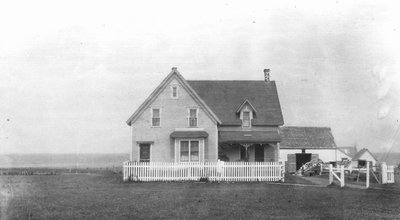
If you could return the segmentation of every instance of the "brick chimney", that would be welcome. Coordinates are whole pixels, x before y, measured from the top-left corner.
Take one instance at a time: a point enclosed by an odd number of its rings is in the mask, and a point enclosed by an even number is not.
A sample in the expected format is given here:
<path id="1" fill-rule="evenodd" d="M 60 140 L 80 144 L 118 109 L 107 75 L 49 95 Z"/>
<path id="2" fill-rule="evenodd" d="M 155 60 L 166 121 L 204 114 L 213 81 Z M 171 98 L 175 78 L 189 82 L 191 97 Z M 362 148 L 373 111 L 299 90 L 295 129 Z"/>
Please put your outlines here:
<path id="1" fill-rule="evenodd" d="M 176 71 L 177 69 L 177 67 L 172 67 L 172 71 Z"/>
<path id="2" fill-rule="evenodd" d="M 264 69 L 264 72 L 265 82 L 269 82 L 270 80 L 270 69 Z"/>

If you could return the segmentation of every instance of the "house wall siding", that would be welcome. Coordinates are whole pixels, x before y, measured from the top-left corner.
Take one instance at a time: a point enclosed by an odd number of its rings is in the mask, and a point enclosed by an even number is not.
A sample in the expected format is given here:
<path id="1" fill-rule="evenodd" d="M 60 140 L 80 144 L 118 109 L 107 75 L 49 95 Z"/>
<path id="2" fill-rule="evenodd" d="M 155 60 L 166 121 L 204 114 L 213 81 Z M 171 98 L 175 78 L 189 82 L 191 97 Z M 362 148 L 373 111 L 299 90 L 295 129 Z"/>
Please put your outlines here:
<path id="1" fill-rule="evenodd" d="M 209 135 L 205 141 L 204 158 L 205 161 L 217 161 L 218 157 L 217 138 L 217 125 L 197 103 L 185 89 L 180 84 L 178 80 L 175 77 L 167 83 L 167 85 L 159 95 L 141 115 L 137 119 L 132 125 L 132 143 L 131 160 L 139 160 L 139 144 L 136 142 L 147 141 L 152 141 L 153 143 L 151 147 L 151 155 L 150 157 L 152 162 L 174 162 L 176 152 L 175 151 L 175 141 L 170 138 L 170 134 L 177 129 L 182 130 L 205 130 Z M 188 121 L 188 107 L 198 107 L 198 128 L 189 128 Z M 151 127 L 151 108 L 161 108 L 161 127 Z M 176 99 L 171 98 L 171 85 L 178 85 L 179 97 Z"/>
<path id="2" fill-rule="evenodd" d="M 278 144 L 268 144 L 270 145 L 265 145 L 264 150 L 264 161 L 267 162 L 277 162 L 279 159 L 279 153 Z"/>

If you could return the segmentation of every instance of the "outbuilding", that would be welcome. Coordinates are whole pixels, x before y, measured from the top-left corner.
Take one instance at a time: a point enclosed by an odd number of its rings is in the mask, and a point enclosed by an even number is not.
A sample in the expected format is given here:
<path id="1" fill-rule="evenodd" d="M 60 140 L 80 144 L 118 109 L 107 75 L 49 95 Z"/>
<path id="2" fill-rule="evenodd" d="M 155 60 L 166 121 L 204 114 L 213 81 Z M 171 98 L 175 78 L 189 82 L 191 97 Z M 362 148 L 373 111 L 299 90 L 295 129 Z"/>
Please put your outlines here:
<path id="1" fill-rule="evenodd" d="M 285 160 L 287 172 L 291 173 L 296 171 L 304 164 L 315 159 L 319 159 L 325 162 L 335 163 L 343 159 L 351 159 L 351 157 L 339 150 L 336 145 L 330 127 L 308 127 L 286 126 L 280 128 L 281 137 L 282 139 L 280 145 L 280 160 Z"/>

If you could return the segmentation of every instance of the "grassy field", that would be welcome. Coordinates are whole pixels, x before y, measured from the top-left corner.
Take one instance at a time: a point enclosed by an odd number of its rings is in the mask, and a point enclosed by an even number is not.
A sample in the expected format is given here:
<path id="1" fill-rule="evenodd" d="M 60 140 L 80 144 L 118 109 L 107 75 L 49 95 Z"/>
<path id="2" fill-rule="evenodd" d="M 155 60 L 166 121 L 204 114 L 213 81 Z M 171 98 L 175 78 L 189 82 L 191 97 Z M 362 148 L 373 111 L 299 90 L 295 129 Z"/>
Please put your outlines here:
<path id="1" fill-rule="evenodd" d="M 82 173 L 74 174 L 39 175 L 8 175 L 0 176 L 0 191 L 1 219 L 193 219 L 314 219 L 400 219 L 400 191 L 390 189 L 370 189 L 366 190 L 346 188 L 342 189 L 335 186 L 326 187 L 285 185 L 261 183 L 197 183 L 193 182 L 179 183 L 122 183 L 121 174 L 108 171 L 89 174 Z M 289 182 L 307 183 L 307 180 L 291 178 Z"/>

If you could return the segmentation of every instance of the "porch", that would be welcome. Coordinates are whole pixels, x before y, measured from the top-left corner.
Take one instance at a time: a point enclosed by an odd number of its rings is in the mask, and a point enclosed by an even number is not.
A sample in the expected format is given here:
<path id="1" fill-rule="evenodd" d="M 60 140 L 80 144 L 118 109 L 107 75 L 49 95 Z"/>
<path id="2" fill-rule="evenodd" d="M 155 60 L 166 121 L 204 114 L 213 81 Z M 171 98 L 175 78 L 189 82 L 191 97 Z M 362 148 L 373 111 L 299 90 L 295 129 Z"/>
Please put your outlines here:
<path id="1" fill-rule="evenodd" d="M 191 163 L 171 163 L 151 162 L 149 163 L 127 161 L 123 163 L 123 180 L 126 181 L 274 181 L 284 181 L 284 162 L 225 162 L 221 161 L 215 162 Z"/>
<path id="2" fill-rule="evenodd" d="M 279 134 L 277 130 L 265 131 L 252 131 L 220 131 L 219 134 L 218 155 L 220 160 L 224 161 L 261 162 L 277 162 L 279 159 L 279 144 L 280 138 Z"/>

